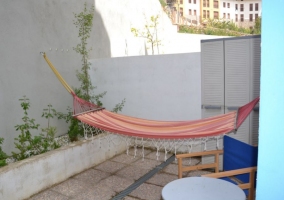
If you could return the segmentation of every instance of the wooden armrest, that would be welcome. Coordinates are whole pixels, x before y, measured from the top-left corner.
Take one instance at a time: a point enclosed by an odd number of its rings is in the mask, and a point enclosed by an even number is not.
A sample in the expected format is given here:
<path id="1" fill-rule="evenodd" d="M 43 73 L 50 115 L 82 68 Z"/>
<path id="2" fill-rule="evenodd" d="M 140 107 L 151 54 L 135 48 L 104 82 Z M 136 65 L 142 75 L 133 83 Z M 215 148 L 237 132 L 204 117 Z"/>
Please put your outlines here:
<path id="1" fill-rule="evenodd" d="M 234 170 L 227 171 L 223 172 L 215 173 L 203 175 L 201 176 L 208 177 L 216 178 L 227 177 L 236 175 L 249 173 L 257 171 L 257 167 L 248 167 L 250 168 L 245 168 Z"/>
<path id="2" fill-rule="evenodd" d="M 184 154 L 180 154 L 176 155 L 176 158 L 183 158 L 194 157 L 199 156 L 210 155 L 219 154 L 223 154 L 223 150 L 212 150 L 212 151 L 196 152 Z"/>
<path id="3" fill-rule="evenodd" d="M 215 172 L 219 172 L 219 154 L 223 154 L 223 150 L 211 150 L 213 151 L 196 152 L 184 154 L 175 155 L 178 160 L 178 178 L 182 178 L 182 173 L 186 171 L 197 170 L 211 168 L 215 168 Z M 215 157 L 215 161 L 214 163 L 197 165 L 195 166 L 189 166 L 183 167 L 182 164 L 182 159 L 185 158 L 201 156 L 205 156 L 206 155 L 214 155 Z"/>
<path id="4" fill-rule="evenodd" d="M 248 200 L 253 200 L 255 197 L 255 172 L 257 171 L 257 167 L 248 167 L 250 168 L 245 168 L 234 170 L 227 171 L 223 172 L 209 174 L 203 175 L 201 176 L 206 177 L 210 177 L 215 178 L 228 177 L 236 175 L 249 173 L 249 183 L 242 183 L 237 185 L 242 189 L 248 189 L 249 193 L 248 194 Z"/>

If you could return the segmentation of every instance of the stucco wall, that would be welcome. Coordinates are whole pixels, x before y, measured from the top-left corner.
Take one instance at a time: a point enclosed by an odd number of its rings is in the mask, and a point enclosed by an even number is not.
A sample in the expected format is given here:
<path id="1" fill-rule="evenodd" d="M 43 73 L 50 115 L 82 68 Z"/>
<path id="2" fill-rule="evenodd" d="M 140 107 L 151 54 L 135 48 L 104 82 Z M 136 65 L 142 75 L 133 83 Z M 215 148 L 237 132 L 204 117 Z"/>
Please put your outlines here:
<path id="1" fill-rule="evenodd" d="M 205 39 L 220 38 L 220 36 L 199 35 L 189 34 L 183 34 L 177 33 L 177 27 L 171 23 L 170 18 L 164 12 L 158 0 L 146 0 L 142 1 L 138 0 L 95 0 L 95 8 L 102 18 L 104 23 L 104 27 L 108 34 L 109 38 L 111 53 L 111 57 L 135 56 L 138 55 L 152 55 L 150 44 L 146 42 L 146 40 L 142 38 L 136 37 L 131 32 L 131 28 L 136 28 L 142 31 L 144 26 L 150 24 L 150 17 L 153 16 L 159 15 L 157 30 L 158 38 L 161 42 L 159 49 L 159 54 L 172 54 L 177 53 L 200 52 L 200 40 Z M 95 54 L 93 58 L 99 58 L 104 57 Z M 98 40 L 96 45 L 101 44 L 101 40 Z M 154 53 L 158 54 L 156 47 Z M 100 29 L 95 30 L 100 32 Z"/>
<path id="2" fill-rule="evenodd" d="M 124 142 L 116 145 L 109 143 L 109 140 L 96 137 L 88 141 L 85 140 L 70 144 L 67 146 L 39 155 L 11 164 L 11 165 L 0 168 L 0 200 L 14 200 L 25 199 L 41 191 L 65 180 L 72 176 L 92 167 L 126 150 L 126 146 Z M 109 134 L 108 139 L 116 140 L 116 136 Z M 105 146 L 110 148 L 100 148 Z"/>
<path id="3" fill-rule="evenodd" d="M 32 0 L 17 0 L 11 1 L 5 0 L 1 1 L 0 12 L 0 24 L 1 28 L 0 37 L 0 108 L 0 136 L 5 138 L 3 146 L 4 150 L 8 153 L 14 148 L 14 139 L 19 133 L 15 131 L 14 125 L 22 123 L 23 112 L 21 108 L 18 100 L 25 95 L 30 99 L 31 105 L 29 112 L 29 117 L 36 119 L 36 123 L 40 123 L 43 127 L 47 127 L 47 120 L 41 117 L 42 109 L 47 107 L 48 103 L 58 110 L 65 113 L 67 106 L 72 106 L 72 98 L 60 84 L 40 54 L 41 51 L 45 51 L 50 59 L 71 86 L 78 86 L 75 70 L 81 67 L 81 59 L 72 48 L 79 43 L 78 32 L 73 22 L 74 17 L 73 13 L 81 12 L 83 8 L 83 3 L 73 0 L 46 0 L 42 1 Z M 66 132 L 67 126 L 64 121 L 53 120 L 51 125 L 57 126 L 58 134 L 62 134 Z M 87 0 L 88 5 L 92 4 L 94 0 Z M 90 43 L 95 44 L 92 40 Z"/>
<path id="4" fill-rule="evenodd" d="M 107 59 L 97 59 L 91 60 L 91 75 L 93 82 L 97 87 L 96 93 L 107 91 L 106 95 L 103 99 L 104 106 L 110 110 L 120 101 L 125 98 L 126 102 L 122 112 L 124 114 L 136 117 L 160 120 L 188 120 L 201 118 L 201 90 L 200 53 L 187 53 L 183 54 L 173 54 L 163 55 L 126 57 Z"/>
<path id="5" fill-rule="evenodd" d="M 42 111 L 48 104 L 52 104 L 57 111 L 66 112 L 67 106 L 72 106 L 72 98 L 60 84 L 46 64 L 39 52 L 44 51 L 55 66 L 71 86 L 79 86 L 76 76 L 75 70 L 81 68 L 81 58 L 73 49 L 79 42 L 78 31 L 73 23 L 75 13 L 81 12 L 84 6 L 83 2 L 72 0 L 44 0 L 40 1 L 34 0 L 3 0 L 0 7 L 0 24 L 1 28 L 0 37 L 0 108 L 0 136 L 5 138 L 3 149 L 9 154 L 14 148 L 14 139 L 19 134 L 15 130 L 14 125 L 22 123 L 23 112 L 18 100 L 25 95 L 30 99 L 31 105 L 29 112 L 30 118 L 34 118 L 43 127 L 47 126 L 47 120 L 41 118 Z M 134 37 L 130 31 L 131 27 L 141 28 L 145 23 L 145 17 L 150 20 L 150 16 L 160 14 L 159 30 L 162 34 L 158 37 L 162 40 L 161 54 L 171 53 L 200 52 L 200 39 L 211 38 L 217 38 L 214 36 L 176 34 L 176 27 L 172 26 L 169 19 L 162 11 L 159 1 L 147 0 L 142 2 L 137 0 L 123 0 L 119 1 L 113 0 L 86 0 L 88 7 L 94 4 L 95 9 L 92 33 L 88 43 L 92 50 L 90 54 L 90 59 L 151 54 L 151 51 L 147 50 L 144 39 Z M 65 122 L 54 119 L 50 124 L 57 127 L 57 136 L 66 133 L 67 129 Z M 133 62 L 132 66 L 137 65 Z"/>

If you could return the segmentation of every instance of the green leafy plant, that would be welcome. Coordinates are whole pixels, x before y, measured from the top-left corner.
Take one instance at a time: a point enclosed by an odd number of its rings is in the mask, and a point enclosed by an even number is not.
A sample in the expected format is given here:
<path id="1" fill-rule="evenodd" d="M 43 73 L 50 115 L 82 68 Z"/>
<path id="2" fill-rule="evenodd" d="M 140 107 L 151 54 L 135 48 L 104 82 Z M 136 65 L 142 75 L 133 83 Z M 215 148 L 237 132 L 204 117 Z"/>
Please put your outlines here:
<path id="1" fill-rule="evenodd" d="M 80 82 L 81 82 L 81 86 L 77 94 L 78 95 L 82 98 L 88 101 L 92 100 L 93 96 L 91 93 L 94 88 L 90 80 L 90 77 L 88 72 L 90 68 L 90 63 L 88 62 L 89 54 L 90 50 L 91 52 L 91 47 L 89 50 L 87 47 L 87 39 L 90 38 L 90 35 L 92 28 L 94 12 L 94 7 L 92 6 L 88 11 L 87 6 L 85 2 L 84 6 L 84 10 L 78 14 L 74 14 L 76 20 L 74 22 L 75 26 L 79 29 L 79 32 L 78 37 L 80 38 L 80 42 L 75 48 L 74 46 L 74 50 L 82 56 L 82 66 L 81 71 L 77 71 L 77 77 Z"/>
<path id="2" fill-rule="evenodd" d="M 87 8 L 87 4 L 85 2 L 83 11 L 78 14 L 74 14 L 75 19 L 74 24 L 79 31 L 78 36 L 80 39 L 80 43 L 73 49 L 81 55 L 82 67 L 80 71 L 77 70 L 76 74 L 79 81 L 81 83 L 80 88 L 74 88 L 74 92 L 75 92 L 77 96 L 87 101 L 92 102 L 101 107 L 104 106 L 101 99 L 105 96 L 106 92 L 95 95 L 93 91 L 96 87 L 92 85 L 89 73 L 90 67 L 90 62 L 88 61 L 89 57 L 89 54 L 92 49 L 87 47 L 88 44 L 87 41 L 90 37 L 92 28 L 94 13 L 94 9 L 93 5 L 90 9 Z M 67 121 L 65 122 L 70 122 L 68 133 L 69 137 L 71 141 L 77 141 L 79 135 L 83 135 L 84 133 L 83 127 L 80 121 L 72 117 L 72 113 L 69 109 L 67 115 L 59 115 Z M 125 99 L 120 103 L 116 104 L 114 111 L 121 111 L 125 103 Z"/>
<path id="3" fill-rule="evenodd" d="M 191 26 L 183 25 L 179 27 L 179 32 L 184 33 L 204 34 L 209 35 L 231 36 L 242 36 L 254 34 L 260 34 L 261 24 L 261 22 L 259 18 L 256 21 L 255 26 L 253 29 L 241 27 L 239 27 L 233 22 L 229 21 L 225 21 L 217 19 L 206 19 L 206 26 Z"/>
<path id="4" fill-rule="evenodd" d="M 158 29 L 159 19 L 159 15 L 155 15 L 157 16 L 151 16 L 150 18 L 150 22 L 147 21 L 147 19 L 146 19 L 146 23 L 144 26 L 143 30 L 142 30 L 135 28 L 131 28 L 131 32 L 133 33 L 135 37 L 138 37 L 145 38 L 148 44 L 149 43 L 151 46 L 153 56 L 154 54 L 155 48 L 154 48 L 156 45 L 158 54 L 159 54 L 159 47 L 161 44 L 161 40 L 158 39 Z"/>
<path id="5" fill-rule="evenodd" d="M 261 17 L 258 17 L 255 21 L 255 25 L 253 31 L 254 34 L 261 34 Z"/>
<path id="6" fill-rule="evenodd" d="M 167 5 L 167 3 L 163 0 L 159 0 L 160 3 L 162 7 L 168 6 Z"/>
<path id="7" fill-rule="evenodd" d="M 6 159 L 8 156 L 7 155 L 2 149 L 1 145 L 3 144 L 4 138 L 1 138 L 0 136 L 0 167 L 7 165 L 6 160 Z"/>
<path id="8" fill-rule="evenodd" d="M 44 109 L 42 117 L 48 118 L 48 127 L 43 129 L 40 134 L 33 137 L 32 134 L 33 131 L 38 130 L 39 124 L 35 124 L 35 119 L 30 118 L 28 115 L 28 111 L 30 107 L 30 103 L 28 98 L 25 95 L 23 98 L 18 100 L 21 102 L 21 106 L 24 112 L 24 117 L 22 117 L 23 124 L 15 125 L 16 131 L 21 131 L 17 138 L 16 137 L 14 142 L 15 146 L 19 151 L 19 153 L 13 151 L 12 154 L 13 158 L 17 160 L 22 160 L 31 156 L 40 154 L 56 148 L 60 147 L 54 139 L 56 131 L 56 128 L 50 126 L 50 118 L 53 118 L 52 111 L 57 112 L 49 104 L 47 109 Z"/>

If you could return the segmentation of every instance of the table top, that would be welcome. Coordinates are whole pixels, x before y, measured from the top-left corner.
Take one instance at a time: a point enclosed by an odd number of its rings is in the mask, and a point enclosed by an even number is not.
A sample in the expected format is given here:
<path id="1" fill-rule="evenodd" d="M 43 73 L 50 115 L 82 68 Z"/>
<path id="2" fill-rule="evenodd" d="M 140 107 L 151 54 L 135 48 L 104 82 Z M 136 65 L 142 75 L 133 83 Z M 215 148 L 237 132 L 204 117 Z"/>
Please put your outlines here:
<path id="1" fill-rule="evenodd" d="M 189 177 L 175 180 L 169 183 L 163 188 L 162 192 L 162 196 L 164 200 L 222 200 L 245 200 L 246 198 L 245 194 L 242 189 L 232 183 L 220 179 L 205 177 Z"/>

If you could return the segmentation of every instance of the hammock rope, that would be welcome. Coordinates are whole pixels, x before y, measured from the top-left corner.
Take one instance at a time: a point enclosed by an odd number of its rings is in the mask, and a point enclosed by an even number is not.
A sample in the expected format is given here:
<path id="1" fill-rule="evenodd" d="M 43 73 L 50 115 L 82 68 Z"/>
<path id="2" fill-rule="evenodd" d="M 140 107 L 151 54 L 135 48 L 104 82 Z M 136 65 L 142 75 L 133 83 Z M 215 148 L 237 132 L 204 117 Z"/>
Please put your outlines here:
<path id="1" fill-rule="evenodd" d="M 198 120 L 182 121 L 159 121 L 137 118 L 111 112 L 92 103 L 84 100 L 78 97 L 52 64 L 44 52 L 42 54 L 45 60 L 61 83 L 65 88 L 73 97 L 73 117 L 79 119 L 84 125 L 85 135 L 86 139 L 88 134 L 93 136 L 103 132 L 113 133 L 121 136 L 128 146 L 132 143 L 136 149 L 137 146 L 141 146 L 144 148 L 150 142 L 158 149 L 164 148 L 166 155 L 169 149 L 177 151 L 177 146 L 179 146 L 183 143 L 187 145 L 188 149 L 192 150 L 192 146 L 196 139 L 199 140 L 199 144 L 203 144 L 206 151 L 208 141 L 212 140 L 216 140 L 216 145 L 219 149 L 219 141 L 223 135 L 236 131 L 241 125 L 259 101 L 259 97 L 238 109 L 238 110 L 212 117 Z M 132 139 L 126 139 L 128 136 Z"/>

